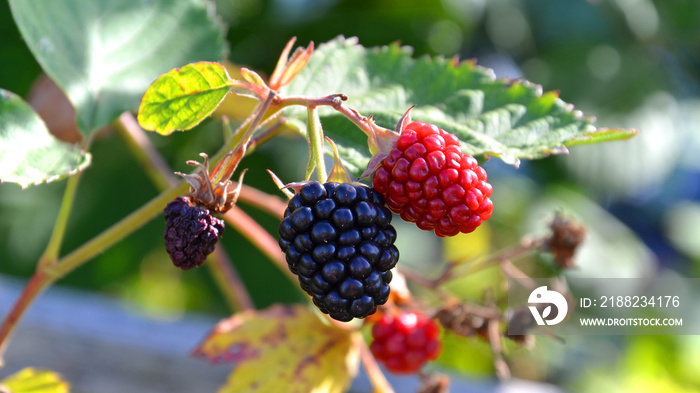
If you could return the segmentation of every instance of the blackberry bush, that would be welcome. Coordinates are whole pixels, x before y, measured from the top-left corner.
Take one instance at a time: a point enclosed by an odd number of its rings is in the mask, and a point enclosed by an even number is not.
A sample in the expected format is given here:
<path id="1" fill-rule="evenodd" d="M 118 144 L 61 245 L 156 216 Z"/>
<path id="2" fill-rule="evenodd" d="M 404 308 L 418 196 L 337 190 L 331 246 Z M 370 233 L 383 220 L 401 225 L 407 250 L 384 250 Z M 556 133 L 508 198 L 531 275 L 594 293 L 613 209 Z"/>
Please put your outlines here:
<path id="1" fill-rule="evenodd" d="M 376 312 L 377 306 L 386 303 L 390 293 L 389 284 L 392 278 L 391 270 L 397 263 L 399 256 L 398 249 L 393 245 L 396 238 L 396 231 L 391 225 L 392 213 L 384 205 L 383 197 L 373 189 L 360 185 L 330 182 L 323 184 L 319 182 L 311 182 L 304 185 L 290 201 L 279 226 L 279 245 L 284 252 L 290 270 L 296 275 L 303 290 L 311 296 L 315 305 L 323 312 L 340 321 L 349 321 L 355 318 L 363 318 Z"/>
<path id="2" fill-rule="evenodd" d="M 635 130 L 595 129 L 590 118 L 530 82 L 495 80 L 492 72 L 473 63 L 441 58 L 412 59 L 409 49 L 394 45 L 368 50 L 353 39 L 338 38 L 315 49 L 312 43 L 293 52 L 294 39 L 289 41 L 268 79 L 251 70 L 197 59 L 225 59 L 224 26 L 203 2 L 124 1 L 116 8 L 102 0 L 61 12 L 70 1 L 10 0 L 10 7 L 25 42 L 57 89 L 67 92 L 66 108 L 74 109 L 76 144 L 55 141 L 52 114 L 43 120 L 18 96 L 0 88 L 0 183 L 15 182 L 23 188 L 69 177 L 54 230 L 31 278 L 0 325 L 0 366 L 7 343 L 26 309 L 43 290 L 161 213 L 165 214 L 165 246 L 175 266 L 185 269 L 201 266 L 225 230 L 223 219 L 261 251 L 278 268 L 291 276 L 327 316 L 321 318 L 304 305 L 276 304 L 259 311 L 245 284 L 262 280 L 264 294 L 270 293 L 273 280 L 267 276 L 245 281 L 236 273 L 237 264 L 248 264 L 247 272 L 257 272 L 259 260 L 229 259 L 223 247 L 209 268 L 234 314 L 217 325 L 194 353 L 214 363 L 233 362 L 237 365 L 221 391 L 239 392 L 262 391 L 345 391 L 362 360 L 376 391 L 392 391 L 362 339 L 361 324 L 335 323 L 365 317 L 364 324 L 374 324 L 371 352 L 393 372 L 415 372 L 441 351 L 435 324 L 416 311 L 428 303 L 412 297 L 404 279 L 433 292 L 430 308 L 441 306 L 443 327 L 462 336 L 475 335 L 491 343 L 497 376 L 506 379 L 509 373 L 502 354 L 503 320 L 512 328 L 523 310 L 502 310 L 503 300 L 485 296 L 486 304 L 457 304 L 443 284 L 479 269 L 497 265 L 512 277 L 514 259 L 545 248 L 554 253 L 560 268 L 572 267 L 574 247 L 583 239 L 583 228 L 574 226 L 574 242 L 551 225 L 555 235 L 522 242 L 519 248 L 492 255 L 489 262 L 465 270 L 452 260 L 434 280 L 427 277 L 436 264 L 413 270 L 392 270 L 399 258 L 390 210 L 441 237 L 471 231 L 490 216 L 492 207 L 486 173 L 461 147 L 481 157 L 494 156 L 509 164 L 565 152 L 567 145 L 628 138 Z M 110 123 L 162 193 L 89 241 L 62 255 L 62 245 L 82 173 L 90 164 L 93 144 L 105 143 L 94 133 Z M 280 219 L 278 243 L 286 255 L 286 264 L 272 235 L 241 208 L 227 214 L 237 201 L 242 184 L 230 180 L 240 161 L 261 145 L 285 131 L 306 135 L 310 147 L 304 183 L 292 183 L 296 197 L 272 175 L 290 201 L 247 187 L 243 201 Z M 203 163 L 187 161 L 198 168 L 193 174 L 180 174 L 191 187 L 171 181 L 172 172 L 159 152 L 168 146 L 159 139 L 156 150 L 142 132 L 149 129 L 164 136 L 192 129 L 211 114 L 222 119 L 225 139 L 216 153 L 211 173 L 205 153 Z M 416 103 L 424 120 L 453 125 L 454 136 L 431 124 L 410 121 L 408 106 Z M 328 131 L 336 165 L 327 177 L 323 123 Z M 373 174 L 374 189 L 352 183 L 342 163 L 364 178 Z M 150 56 L 149 61 L 134 62 L 133 47 L 144 53 L 169 53 L 173 56 Z M 446 384 L 440 381 L 419 387 L 420 392 L 446 391 Z M 378 125 L 400 117 L 396 132 Z M 527 331 L 505 336 L 526 344 Z M 20 391 L 3 379 L 0 390 Z M 35 101 L 54 104 L 59 94 Z M 136 120 L 131 114 L 143 88 Z M 415 311 L 390 317 L 400 307 Z M 115 187 L 114 195 L 136 190 Z M 97 214 L 111 203 L 101 200 Z M 149 87 L 144 84 L 167 68 Z M 315 169 L 319 182 L 308 182 Z M 108 34 L 91 26 L 108 26 Z M 93 50 L 81 50 L 87 41 Z M 259 101 L 252 110 L 249 99 Z M 157 28 L 161 21 L 170 28 Z"/>

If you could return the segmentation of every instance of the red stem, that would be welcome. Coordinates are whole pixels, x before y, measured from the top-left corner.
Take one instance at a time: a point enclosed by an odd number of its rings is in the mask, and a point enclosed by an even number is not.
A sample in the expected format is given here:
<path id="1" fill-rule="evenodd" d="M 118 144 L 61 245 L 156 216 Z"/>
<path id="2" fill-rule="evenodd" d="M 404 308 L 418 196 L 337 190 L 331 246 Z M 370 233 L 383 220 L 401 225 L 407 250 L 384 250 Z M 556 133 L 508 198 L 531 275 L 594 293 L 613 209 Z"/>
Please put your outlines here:
<path id="1" fill-rule="evenodd" d="M 233 206 L 224 216 L 225 221 L 235 229 L 267 256 L 271 260 L 276 263 L 280 270 L 296 284 L 297 278 L 289 270 L 284 255 L 280 249 L 277 240 L 271 235 L 250 216 L 237 206 Z"/>
<path id="2" fill-rule="evenodd" d="M 243 184 L 241 190 L 238 200 L 268 213 L 273 216 L 281 219 L 288 203 L 281 198 L 273 195 L 268 194 L 253 187 Z"/>
<path id="3" fill-rule="evenodd" d="M 255 306 L 253 301 L 236 269 L 233 267 L 233 263 L 220 242 L 216 247 L 213 255 L 208 266 L 215 268 L 213 274 L 214 278 L 221 281 L 220 288 L 226 292 L 228 292 L 226 297 L 235 311 L 255 310 Z"/>
<path id="4" fill-rule="evenodd" d="M 11 310 L 6 317 L 0 329 L 0 367 L 3 365 L 2 356 L 4 354 L 10 338 L 22 316 L 28 307 L 35 299 L 53 280 L 49 276 L 37 269 L 23 289 L 19 297 L 14 304 Z"/>
<path id="5" fill-rule="evenodd" d="M 381 370 L 365 341 L 361 336 L 357 335 L 352 338 L 354 338 L 354 342 L 360 353 L 360 358 L 370 380 L 374 388 L 373 393 L 395 393 L 392 387 Z"/>

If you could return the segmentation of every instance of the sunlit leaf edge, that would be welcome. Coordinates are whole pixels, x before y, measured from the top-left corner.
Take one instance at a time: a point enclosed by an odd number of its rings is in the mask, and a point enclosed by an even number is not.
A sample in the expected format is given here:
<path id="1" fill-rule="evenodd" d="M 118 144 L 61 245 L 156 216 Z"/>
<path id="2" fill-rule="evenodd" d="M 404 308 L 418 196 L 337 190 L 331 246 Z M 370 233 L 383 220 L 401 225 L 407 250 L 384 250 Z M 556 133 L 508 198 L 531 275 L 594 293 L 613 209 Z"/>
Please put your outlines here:
<path id="1" fill-rule="evenodd" d="M 44 176 L 34 176 L 31 180 L 26 176 L 18 176 L 14 172 L 8 175 L 1 175 L 0 179 L 0 183 L 12 183 L 17 184 L 23 189 L 60 180 L 76 174 L 90 166 L 93 156 L 79 145 L 72 145 L 61 141 L 57 139 L 49 132 L 48 128 L 44 122 L 40 117 L 22 98 L 11 92 L 0 88 L 0 99 L 5 100 L 14 100 L 16 105 L 20 106 L 25 115 L 29 116 L 28 120 L 35 124 L 39 129 L 33 131 L 42 133 L 48 143 L 56 145 L 63 149 L 66 154 L 72 154 L 80 157 L 80 161 L 69 170 Z M 41 147 L 47 147 L 44 143 Z"/>
<path id="2" fill-rule="evenodd" d="M 454 59 L 424 56 L 417 58 L 412 58 L 412 48 L 394 43 L 383 47 L 365 48 L 359 45 L 357 38 L 339 38 L 320 45 L 304 71 L 297 78 L 289 89 L 293 94 L 322 96 L 333 93 L 346 93 L 351 97 L 347 104 L 367 116 L 372 115 L 380 126 L 391 128 L 409 106 L 418 103 L 413 118 L 431 122 L 457 135 L 462 141 L 464 151 L 475 156 L 496 157 L 509 164 L 517 166 L 520 159 L 538 159 L 554 154 L 565 154 L 567 145 L 591 143 L 629 138 L 635 134 L 635 130 L 619 130 L 612 132 L 596 129 L 593 124 L 595 118 L 584 114 L 559 98 L 558 91 L 543 92 L 541 86 L 522 79 L 516 80 L 497 78 L 492 70 L 478 65 L 472 60 L 458 62 Z M 340 63 L 341 58 L 336 51 L 346 51 L 353 65 L 374 62 L 393 63 L 396 67 L 396 73 L 409 82 L 411 73 L 417 69 L 430 71 L 445 78 L 470 80 L 472 85 L 459 87 L 448 93 L 449 99 L 458 104 L 461 97 L 457 93 L 465 94 L 470 91 L 496 91 L 484 100 L 490 100 L 484 111 L 458 121 L 435 105 L 444 105 L 447 100 L 430 105 L 413 100 L 400 107 L 383 107 L 379 105 L 369 108 L 362 102 L 367 91 L 359 91 L 360 100 L 353 100 L 353 90 L 357 87 L 348 85 L 348 90 L 333 84 L 325 90 L 314 85 L 314 79 L 333 71 L 323 62 L 330 59 Z M 334 122 L 334 127 L 325 127 L 325 122 L 339 115 L 328 108 L 322 108 L 321 115 L 325 133 L 337 143 L 343 159 L 354 174 L 360 173 L 370 158 L 366 142 L 358 143 L 360 138 L 352 137 L 354 144 L 343 143 L 347 133 L 362 133 L 349 122 Z M 488 118 L 505 114 L 510 116 L 517 111 L 514 126 L 496 136 L 523 134 L 528 138 L 544 130 L 544 134 L 533 142 L 522 144 L 516 140 L 510 145 L 480 130 Z M 288 118 L 298 120 L 289 122 L 290 126 L 303 133 L 305 111 L 295 108 L 285 111 Z M 380 81 L 369 87 L 374 99 L 384 90 L 399 83 L 393 81 L 383 85 L 380 77 L 366 78 Z M 502 103 L 503 96 L 509 99 Z"/>
<path id="3" fill-rule="evenodd" d="M 138 122 L 144 129 L 157 132 L 163 135 L 168 135 L 175 131 L 185 131 L 193 128 L 209 116 L 217 109 L 228 92 L 235 86 L 226 69 L 221 63 L 204 61 L 188 64 L 179 68 L 175 68 L 160 76 L 150 85 L 142 97 L 138 111 Z M 217 71 L 224 82 L 216 86 L 212 86 L 208 89 L 188 92 L 178 95 L 169 96 L 159 100 L 152 97 L 157 94 L 156 89 L 166 84 L 168 80 L 174 80 L 184 91 L 185 88 L 177 77 L 185 72 L 195 68 L 207 82 L 209 82 L 197 66 L 208 67 Z M 180 108 L 170 117 L 166 117 L 164 121 L 156 121 L 163 113 L 163 106 L 168 106 L 177 101 L 185 99 L 184 97 L 198 97 L 213 97 L 205 105 L 201 105 L 199 110 L 195 110 L 195 115 L 182 116 L 184 119 L 178 123 L 172 121 L 178 113 L 184 109 Z"/>

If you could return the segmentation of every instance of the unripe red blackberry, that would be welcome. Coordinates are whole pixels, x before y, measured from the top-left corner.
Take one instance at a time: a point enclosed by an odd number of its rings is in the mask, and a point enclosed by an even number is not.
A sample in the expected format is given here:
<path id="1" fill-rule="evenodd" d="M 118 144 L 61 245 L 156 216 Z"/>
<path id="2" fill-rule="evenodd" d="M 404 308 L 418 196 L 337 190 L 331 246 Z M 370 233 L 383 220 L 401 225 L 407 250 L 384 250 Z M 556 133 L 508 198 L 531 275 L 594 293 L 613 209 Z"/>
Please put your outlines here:
<path id="1" fill-rule="evenodd" d="M 331 182 L 327 183 L 311 182 L 304 185 L 290 201 L 279 226 L 279 245 L 284 252 L 290 271 L 297 275 L 302 289 L 312 296 L 313 303 L 323 312 L 340 321 L 349 321 L 354 318 L 363 318 L 374 313 L 377 307 L 387 301 L 390 291 L 389 286 L 392 276 L 390 269 L 396 265 L 399 255 L 397 248 L 393 244 L 396 238 L 396 232 L 390 224 L 392 216 L 390 211 L 384 206 L 383 197 L 372 189 L 365 186 Z"/>
<path id="2" fill-rule="evenodd" d="M 479 166 L 475 158 L 462 152 L 458 138 L 433 124 L 428 124 L 421 121 L 415 121 L 408 124 L 401 132 L 395 146 L 374 171 L 373 180 L 373 188 L 385 196 L 387 206 L 394 212 L 400 215 L 403 220 L 416 223 L 419 228 L 425 230 L 434 230 L 437 236 L 453 236 L 460 232 L 467 233 L 472 231 L 491 216 L 493 207 L 490 197 L 493 188 L 487 181 L 487 175 L 483 168 Z"/>
<path id="3" fill-rule="evenodd" d="M 386 366 L 389 371 L 396 373 L 415 373 L 428 361 L 437 359 L 441 351 L 441 344 L 439 340 L 439 329 L 437 323 L 418 312 L 406 312 L 394 317 L 387 314 L 373 326 L 372 331 L 373 341 L 370 346 L 371 351 L 375 358 Z"/>
<path id="4" fill-rule="evenodd" d="M 166 249 L 174 265 L 184 270 L 201 266 L 205 261 L 208 255 L 213 252 L 216 244 L 224 229 L 224 221 L 211 215 L 209 210 L 201 208 L 194 204 L 191 198 L 180 196 L 169 202 L 164 211 L 166 226 L 164 234 Z"/>

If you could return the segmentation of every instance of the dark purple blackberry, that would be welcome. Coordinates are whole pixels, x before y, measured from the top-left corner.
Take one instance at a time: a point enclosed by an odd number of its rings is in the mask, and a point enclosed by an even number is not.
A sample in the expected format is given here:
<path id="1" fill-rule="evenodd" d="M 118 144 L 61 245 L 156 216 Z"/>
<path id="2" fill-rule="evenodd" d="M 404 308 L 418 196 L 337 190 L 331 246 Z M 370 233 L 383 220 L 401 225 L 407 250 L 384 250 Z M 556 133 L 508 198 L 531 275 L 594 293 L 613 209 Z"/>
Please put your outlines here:
<path id="1" fill-rule="evenodd" d="M 392 277 L 390 270 L 396 265 L 399 257 L 398 249 L 393 245 L 396 238 L 396 232 L 390 224 L 392 216 L 381 195 L 369 187 L 347 184 L 310 182 L 304 185 L 290 201 L 279 226 L 279 245 L 286 255 L 286 260 L 291 271 L 298 276 L 302 289 L 310 295 L 315 305 L 323 312 L 340 321 L 349 321 L 355 318 L 363 318 L 374 313 L 379 305 L 386 303 L 390 292 L 389 283 Z"/>
<path id="2" fill-rule="evenodd" d="M 216 244 L 224 229 L 224 221 L 211 215 L 209 210 L 200 208 L 192 202 L 191 198 L 180 196 L 169 202 L 164 211 L 166 226 L 164 234 L 166 249 L 174 265 L 184 270 L 200 266 L 204 263 L 208 255 L 213 252 Z"/>

